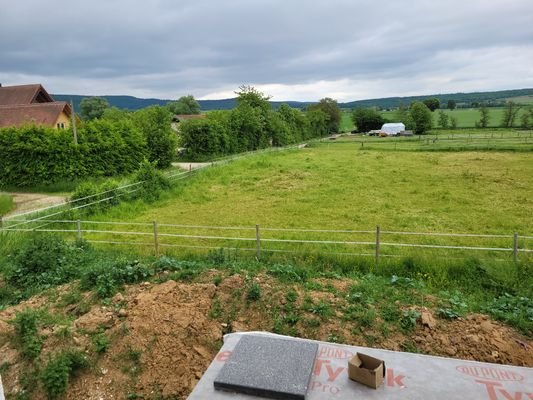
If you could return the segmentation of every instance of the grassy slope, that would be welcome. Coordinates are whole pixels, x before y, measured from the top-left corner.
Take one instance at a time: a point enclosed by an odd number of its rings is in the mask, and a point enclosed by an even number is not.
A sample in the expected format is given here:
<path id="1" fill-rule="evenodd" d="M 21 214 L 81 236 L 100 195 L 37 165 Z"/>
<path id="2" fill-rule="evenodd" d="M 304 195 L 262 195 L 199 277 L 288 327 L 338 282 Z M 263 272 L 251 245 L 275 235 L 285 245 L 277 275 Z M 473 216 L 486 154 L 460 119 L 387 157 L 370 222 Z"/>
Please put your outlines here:
<path id="1" fill-rule="evenodd" d="M 4 215 L 12 209 L 14 205 L 13 206 L 13 201 L 11 196 L 7 194 L 1 194 L 0 192 L 0 216 Z"/>
<path id="2" fill-rule="evenodd" d="M 421 231 L 506 233 L 532 231 L 528 221 L 533 209 L 529 200 L 533 183 L 533 167 L 530 154 L 465 152 L 459 153 L 389 152 L 361 151 L 356 144 L 347 143 L 331 145 L 324 144 L 314 148 L 246 159 L 229 165 L 204 171 L 173 192 L 172 198 L 161 201 L 151 209 L 141 206 L 123 205 L 105 216 L 112 221 L 116 219 L 202 225 L 253 225 L 257 223 L 273 227 L 335 228 L 367 229 L 379 224 L 389 229 Z"/>

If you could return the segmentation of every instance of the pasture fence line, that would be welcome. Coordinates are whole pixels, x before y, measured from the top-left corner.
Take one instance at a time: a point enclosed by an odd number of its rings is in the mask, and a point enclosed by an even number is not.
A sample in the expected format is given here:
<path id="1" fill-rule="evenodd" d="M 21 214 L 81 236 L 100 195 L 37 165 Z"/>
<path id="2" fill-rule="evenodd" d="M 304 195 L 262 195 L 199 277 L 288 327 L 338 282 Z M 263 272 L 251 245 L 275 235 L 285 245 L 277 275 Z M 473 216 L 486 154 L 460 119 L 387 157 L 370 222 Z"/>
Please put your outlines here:
<path id="1" fill-rule="evenodd" d="M 46 226 L 41 225 L 39 219 L 29 221 L 9 220 L 15 224 L 11 225 L 5 221 L 0 230 L 0 236 L 16 233 L 36 233 L 41 232 L 59 234 L 101 245 L 117 245 L 140 246 L 151 248 L 156 257 L 160 256 L 166 248 L 208 250 L 219 249 L 248 252 L 255 252 L 256 259 L 261 259 L 264 253 L 315 253 L 319 255 L 333 254 L 337 255 L 373 257 L 377 267 L 382 257 L 404 257 L 410 249 L 419 252 L 426 250 L 453 252 L 462 252 L 464 260 L 471 253 L 488 253 L 492 258 L 497 254 L 508 254 L 506 261 L 518 262 L 523 254 L 528 260 L 533 254 L 533 235 L 520 235 L 516 232 L 508 234 L 419 232 L 384 230 L 378 224 L 374 230 L 283 228 L 256 226 L 224 226 L 176 224 L 152 222 L 97 221 L 85 220 L 68 220 L 64 219 L 48 220 Z"/>

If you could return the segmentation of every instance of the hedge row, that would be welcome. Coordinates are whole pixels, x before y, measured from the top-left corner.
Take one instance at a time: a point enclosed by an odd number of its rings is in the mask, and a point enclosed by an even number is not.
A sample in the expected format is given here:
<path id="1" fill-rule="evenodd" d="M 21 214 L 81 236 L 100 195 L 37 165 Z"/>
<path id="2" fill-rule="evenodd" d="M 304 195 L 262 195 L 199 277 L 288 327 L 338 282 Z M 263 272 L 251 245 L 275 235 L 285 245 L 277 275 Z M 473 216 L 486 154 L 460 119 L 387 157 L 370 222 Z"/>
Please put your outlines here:
<path id="1" fill-rule="evenodd" d="M 169 166 L 175 151 L 175 135 L 170 129 L 170 122 L 165 111 L 155 108 L 144 110 L 143 115 L 136 119 L 108 120 L 97 120 L 84 123 L 78 130 L 78 145 L 74 144 L 72 129 L 58 130 L 30 125 L 18 128 L 0 129 L 0 185 L 29 186 L 37 184 L 48 184 L 63 180 L 70 180 L 87 177 L 112 176 L 131 172 L 137 169 L 142 160 L 147 159 L 157 163 L 159 168 Z"/>
<path id="2" fill-rule="evenodd" d="M 184 122 L 180 128 L 180 144 L 185 150 L 185 157 L 189 159 L 201 160 L 215 156 L 219 156 L 256 150 L 272 146 L 284 146 L 289 144 L 302 142 L 311 138 L 324 136 L 329 133 L 328 124 L 328 115 L 320 110 L 309 111 L 305 114 L 284 104 L 276 111 L 260 106 L 255 106 L 247 102 L 241 102 L 237 107 L 230 111 L 211 112 L 203 119 L 195 119 Z"/>

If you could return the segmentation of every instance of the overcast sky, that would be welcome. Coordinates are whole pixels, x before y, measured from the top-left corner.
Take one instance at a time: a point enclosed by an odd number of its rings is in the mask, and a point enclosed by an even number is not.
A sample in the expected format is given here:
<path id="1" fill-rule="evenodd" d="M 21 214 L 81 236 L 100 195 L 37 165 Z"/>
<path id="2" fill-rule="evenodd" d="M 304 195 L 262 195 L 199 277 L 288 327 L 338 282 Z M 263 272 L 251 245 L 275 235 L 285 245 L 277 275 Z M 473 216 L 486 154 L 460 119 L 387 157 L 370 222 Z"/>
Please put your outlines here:
<path id="1" fill-rule="evenodd" d="M 533 0 L 410 0 L 404 1 L 312 0 L 145 0 L 141 2 L 118 0 L 66 1 L 62 0 L 0 0 L 0 81 L 3 85 L 41 83 L 52 93 L 95 95 L 117 94 L 174 99 L 189 93 L 200 99 L 232 98 L 238 86 L 244 84 L 255 86 L 277 100 L 316 100 L 328 96 L 343 101 L 380 97 L 495 90 L 533 87 Z"/>

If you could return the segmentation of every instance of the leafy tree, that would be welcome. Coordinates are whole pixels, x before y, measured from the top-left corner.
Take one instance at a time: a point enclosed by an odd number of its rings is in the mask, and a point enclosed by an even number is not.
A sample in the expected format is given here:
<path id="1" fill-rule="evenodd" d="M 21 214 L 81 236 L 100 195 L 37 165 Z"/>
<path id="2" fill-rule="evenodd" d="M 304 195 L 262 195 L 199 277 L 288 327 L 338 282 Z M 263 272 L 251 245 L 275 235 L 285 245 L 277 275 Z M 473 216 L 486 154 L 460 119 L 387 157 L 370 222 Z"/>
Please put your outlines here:
<path id="1" fill-rule="evenodd" d="M 524 129 L 528 130 L 533 129 L 533 108 L 528 109 L 530 110 L 524 110 L 524 111 L 521 116 L 521 127 Z"/>
<path id="2" fill-rule="evenodd" d="M 515 119 L 521 107 L 516 104 L 516 103 L 512 101 L 508 101 L 506 104 L 504 111 L 504 114 L 502 118 L 501 125 L 502 127 L 511 128 L 514 124 Z"/>
<path id="3" fill-rule="evenodd" d="M 109 103 L 105 98 L 99 97 L 89 97 L 81 100 L 80 105 L 80 112 L 82 119 L 86 120 L 90 120 L 102 118 L 105 110 L 109 107 Z"/>
<path id="4" fill-rule="evenodd" d="M 286 121 L 284 120 L 279 112 L 271 112 L 268 116 L 266 125 L 267 137 L 271 138 L 271 146 L 284 146 L 297 141 L 294 136 L 294 132 Z"/>
<path id="5" fill-rule="evenodd" d="M 456 129 L 457 127 L 458 122 L 456 117 L 455 116 L 451 116 L 450 119 L 450 128 L 452 129 Z"/>
<path id="6" fill-rule="evenodd" d="M 340 108 L 339 107 L 337 101 L 330 98 L 323 98 L 316 104 L 309 106 L 308 110 L 310 111 L 319 110 L 325 113 L 328 117 L 327 121 L 328 133 L 337 133 L 339 132 L 341 117 L 342 117 Z"/>
<path id="7" fill-rule="evenodd" d="M 246 104 L 253 108 L 258 108 L 266 115 L 267 112 L 271 110 L 271 106 L 269 102 L 271 96 L 268 96 L 251 86 L 241 85 L 238 91 L 234 92 L 237 94 L 237 102 L 238 106 L 244 104 Z"/>
<path id="8" fill-rule="evenodd" d="M 293 142 L 299 142 L 306 139 L 310 137 L 308 130 L 308 121 L 305 115 L 299 110 L 292 108 L 288 104 L 283 104 L 278 108 L 277 112 L 282 120 L 283 120 L 288 127 L 290 131 L 289 135 L 292 136 Z M 273 144 L 277 145 L 275 139 Z"/>
<path id="9" fill-rule="evenodd" d="M 480 120 L 474 125 L 478 128 L 487 128 L 489 123 L 489 119 L 490 119 L 488 107 L 483 103 L 482 103 L 479 109 L 478 109 L 480 113 Z"/>
<path id="10" fill-rule="evenodd" d="M 526 130 L 529 129 L 530 129 L 529 114 L 526 112 L 524 112 L 521 116 L 521 128 Z"/>
<path id="11" fill-rule="evenodd" d="M 432 125 L 432 117 L 431 112 L 425 104 L 421 102 L 415 102 L 410 106 L 409 114 L 411 126 L 415 134 L 423 134 L 427 131 L 431 129 Z"/>
<path id="12" fill-rule="evenodd" d="M 126 120 L 131 118 L 131 114 L 128 110 L 120 109 L 116 107 L 112 106 L 113 107 L 106 108 L 103 113 L 102 118 L 103 119 L 110 121 L 115 121 Z"/>
<path id="13" fill-rule="evenodd" d="M 380 114 L 379 112 L 374 109 L 370 108 L 356 108 L 352 114 L 352 119 L 357 128 L 357 132 L 368 132 L 368 131 L 381 128 L 385 120 Z"/>
<path id="14" fill-rule="evenodd" d="M 456 101 L 454 100 L 448 100 L 447 104 L 447 108 L 450 110 L 454 110 L 456 107 Z"/>
<path id="15" fill-rule="evenodd" d="M 317 109 L 312 109 L 305 114 L 309 124 L 309 137 L 320 137 L 325 136 L 330 133 L 328 126 L 329 117 L 326 113 L 321 110 Z"/>
<path id="16" fill-rule="evenodd" d="M 442 110 L 440 110 L 439 113 L 439 118 L 438 123 L 439 121 L 439 126 L 444 129 L 448 128 L 448 124 L 449 118 L 448 114 Z"/>
<path id="17" fill-rule="evenodd" d="M 200 106 L 198 102 L 194 99 L 193 95 L 181 96 L 177 101 L 168 103 L 167 108 L 174 114 L 200 114 Z"/>
<path id="18" fill-rule="evenodd" d="M 423 101 L 423 102 L 431 112 L 432 112 L 439 108 L 440 106 L 440 102 L 438 98 L 431 98 Z"/>
<path id="19" fill-rule="evenodd" d="M 263 113 L 260 107 L 253 108 L 249 103 L 241 103 L 231 111 L 228 120 L 229 133 L 231 140 L 231 151 L 236 153 L 255 150 L 269 146 L 266 127 L 268 113 Z"/>
<path id="20" fill-rule="evenodd" d="M 146 144 L 148 149 L 148 161 L 157 164 L 158 168 L 166 168 L 170 166 L 175 154 L 177 143 L 177 138 L 175 133 L 171 128 L 171 115 L 166 108 L 158 106 L 154 106 L 136 111 L 133 115 L 133 120 L 135 124 L 143 134 L 146 140 Z"/>

